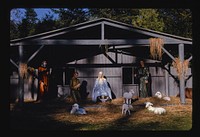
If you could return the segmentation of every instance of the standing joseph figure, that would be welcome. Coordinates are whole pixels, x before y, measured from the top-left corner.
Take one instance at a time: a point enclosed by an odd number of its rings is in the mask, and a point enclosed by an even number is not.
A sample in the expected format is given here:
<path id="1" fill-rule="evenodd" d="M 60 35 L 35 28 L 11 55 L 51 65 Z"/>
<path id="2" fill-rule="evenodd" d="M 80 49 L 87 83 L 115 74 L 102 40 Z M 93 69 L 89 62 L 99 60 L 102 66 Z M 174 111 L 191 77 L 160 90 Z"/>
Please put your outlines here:
<path id="1" fill-rule="evenodd" d="M 149 70 L 148 68 L 144 66 L 144 61 L 140 61 L 140 67 L 138 69 L 138 74 L 137 74 L 139 78 L 139 96 L 142 98 L 148 97 L 150 91 L 149 90 L 149 85 L 148 87 L 149 81 L 149 73 L 150 75 Z"/>
<path id="2" fill-rule="evenodd" d="M 72 96 L 74 100 L 74 102 L 78 103 L 76 102 L 80 101 L 81 98 L 80 93 L 80 85 L 81 85 L 79 80 L 78 77 L 78 72 L 75 71 L 72 78 L 71 77 L 70 83 L 70 87 Z"/>

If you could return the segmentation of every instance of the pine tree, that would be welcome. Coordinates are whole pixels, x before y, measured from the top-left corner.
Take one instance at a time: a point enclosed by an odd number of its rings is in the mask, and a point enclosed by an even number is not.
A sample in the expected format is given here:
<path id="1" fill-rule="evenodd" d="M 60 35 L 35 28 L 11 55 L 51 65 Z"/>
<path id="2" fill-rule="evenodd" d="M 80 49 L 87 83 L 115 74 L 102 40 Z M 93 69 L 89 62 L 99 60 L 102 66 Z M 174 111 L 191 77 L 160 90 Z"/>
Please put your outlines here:
<path id="1" fill-rule="evenodd" d="M 22 23 L 20 24 L 19 25 L 20 37 L 24 37 L 29 36 L 35 34 L 35 26 L 38 20 L 37 17 L 37 15 L 34 9 L 30 8 L 26 8 L 25 11 L 26 9 L 25 13 L 25 17 L 22 19 Z"/>

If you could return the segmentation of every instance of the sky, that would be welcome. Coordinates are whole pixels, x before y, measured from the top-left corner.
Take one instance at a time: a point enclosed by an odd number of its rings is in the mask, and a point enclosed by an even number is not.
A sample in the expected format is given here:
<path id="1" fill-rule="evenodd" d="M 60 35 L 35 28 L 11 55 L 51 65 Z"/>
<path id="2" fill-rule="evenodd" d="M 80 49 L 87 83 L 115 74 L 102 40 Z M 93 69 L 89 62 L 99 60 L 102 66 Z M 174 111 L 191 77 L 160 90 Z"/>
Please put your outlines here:
<path id="1" fill-rule="evenodd" d="M 38 16 L 38 19 L 42 19 L 45 15 L 46 13 L 50 12 L 51 14 L 51 10 L 48 8 L 36 8 L 34 9 Z M 18 17 L 14 16 L 14 13 L 13 15 L 11 10 L 10 14 L 11 12 L 10 16 L 10 19 L 14 19 L 18 21 L 22 20 Z M 21 14 L 19 15 L 24 16 L 24 12 L 25 10 L 24 9 L 20 9 L 21 13 Z M 56 18 L 59 16 L 55 14 L 55 18 Z"/>
<path id="2" fill-rule="evenodd" d="M 46 9 L 44 8 L 37 8 L 39 9 L 35 9 L 36 13 L 38 14 L 38 18 L 41 19 L 43 16 L 44 18 L 45 13 L 51 12 L 51 10 L 47 8 Z"/>

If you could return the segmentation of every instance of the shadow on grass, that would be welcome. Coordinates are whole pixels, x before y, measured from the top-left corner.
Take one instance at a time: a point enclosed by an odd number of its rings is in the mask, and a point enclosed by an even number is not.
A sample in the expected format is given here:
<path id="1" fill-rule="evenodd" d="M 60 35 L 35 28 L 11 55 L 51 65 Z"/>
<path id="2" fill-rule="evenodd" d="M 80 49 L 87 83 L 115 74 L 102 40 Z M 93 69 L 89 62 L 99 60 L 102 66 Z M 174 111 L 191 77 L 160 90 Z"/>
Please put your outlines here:
<path id="1" fill-rule="evenodd" d="M 46 101 L 44 102 L 28 102 L 24 103 L 21 107 L 17 104 L 15 104 L 10 112 L 10 129 L 13 130 L 38 130 L 42 131 L 51 130 L 64 130 L 62 131 L 71 130 L 77 130 L 83 127 L 87 126 L 87 124 L 73 123 L 69 121 L 58 121 L 52 118 L 51 116 L 52 114 L 61 113 L 69 113 L 70 107 L 72 105 L 67 105 L 65 101 Z"/>
<path id="2" fill-rule="evenodd" d="M 76 121 L 76 117 L 78 121 L 79 119 L 77 116 L 73 117 L 74 121 L 70 119 L 69 113 L 71 109 L 72 102 L 68 102 L 65 100 L 48 100 L 50 101 L 38 102 L 25 102 L 21 108 L 18 104 L 11 104 L 10 115 L 10 130 L 29 130 L 34 131 L 32 130 L 49 131 L 79 131 L 83 129 L 85 130 L 98 131 L 124 131 L 159 131 L 169 129 L 169 130 L 187 129 L 192 125 L 189 124 L 188 126 L 182 127 L 183 123 L 191 123 L 189 118 L 187 119 L 183 116 L 170 116 L 170 120 L 164 124 L 157 121 L 152 121 L 134 122 L 134 117 L 136 117 L 137 112 L 144 111 L 145 107 L 144 102 L 140 103 L 135 100 L 135 104 L 133 104 L 133 110 L 131 111 L 131 115 L 122 116 L 111 122 L 107 122 L 103 123 L 102 122 L 93 124 L 89 122 L 87 123 L 83 122 L 83 123 Z M 120 114 L 121 104 L 115 104 L 111 103 L 103 104 L 99 103 L 95 104 L 90 101 L 86 101 L 81 104 L 82 106 L 89 107 L 106 107 L 105 111 L 111 111 L 107 114 L 113 114 Z M 93 120 L 96 120 L 92 117 L 99 114 L 99 112 L 95 110 L 91 109 L 87 116 Z M 59 120 L 55 119 L 56 116 Z M 108 117 L 111 118 L 113 117 Z"/>

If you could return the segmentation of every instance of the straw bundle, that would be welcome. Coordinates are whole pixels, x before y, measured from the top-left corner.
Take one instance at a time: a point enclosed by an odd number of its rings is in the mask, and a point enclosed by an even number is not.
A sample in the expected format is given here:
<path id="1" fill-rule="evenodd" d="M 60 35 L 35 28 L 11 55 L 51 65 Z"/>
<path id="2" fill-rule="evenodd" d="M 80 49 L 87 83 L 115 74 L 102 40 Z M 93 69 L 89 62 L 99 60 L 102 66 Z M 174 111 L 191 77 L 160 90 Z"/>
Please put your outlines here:
<path id="1" fill-rule="evenodd" d="M 24 78 L 27 78 L 27 64 L 25 63 L 21 63 L 19 64 L 20 70 L 19 71 L 19 75 Z"/>
<path id="2" fill-rule="evenodd" d="M 159 38 L 150 38 L 150 53 L 153 59 L 157 59 L 157 57 L 160 61 L 162 58 L 162 53 L 163 55 L 162 49 L 162 45 L 163 47 L 164 43 L 163 39 Z"/>
<path id="3" fill-rule="evenodd" d="M 183 75 L 185 76 L 187 73 L 187 72 L 189 65 L 189 61 L 188 60 L 184 60 L 182 63 L 179 58 L 175 58 L 175 61 L 173 61 L 172 66 L 176 69 L 178 76 L 179 80 L 182 74 Z"/>

